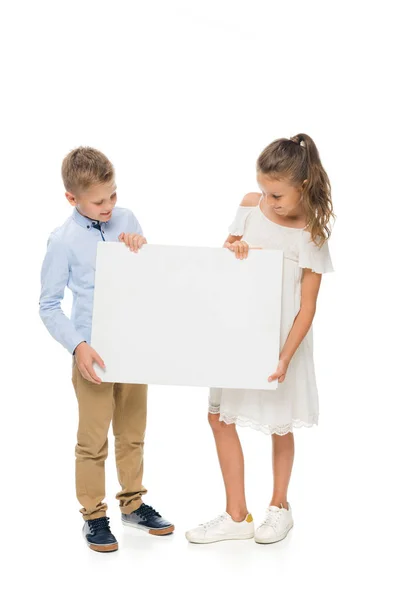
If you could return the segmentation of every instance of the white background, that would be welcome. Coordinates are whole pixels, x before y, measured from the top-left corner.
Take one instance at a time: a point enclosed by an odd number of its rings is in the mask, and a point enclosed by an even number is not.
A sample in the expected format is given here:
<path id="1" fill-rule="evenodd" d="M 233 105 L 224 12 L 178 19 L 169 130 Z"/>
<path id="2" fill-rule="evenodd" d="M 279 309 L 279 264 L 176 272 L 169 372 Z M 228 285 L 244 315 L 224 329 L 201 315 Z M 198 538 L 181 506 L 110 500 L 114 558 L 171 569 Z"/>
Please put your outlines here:
<path id="1" fill-rule="evenodd" d="M 2 470 L 2 586 L 8 586 L 7 597 L 76 598 L 130 596 L 211 598 L 248 596 L 331 598 L 380 593 L 395 598 L 395 554 L 398 549 L 398 373 L 399 203 L 398 164 L 400 141 L 395 54 L 399 52 L 394 2 L 315 2 L 221 1 L 109 2 L 95 1 L 37 2 L 3 2 L 1 12 L 1 94 L 2 426 L 1 442 Z M 70 356 L 49 337 L 38 316 L 39 273 L 49 233 L 69 216 L 71 210 L 64 197 L 59 168 L 65 154 L 80 143 L 103 149 L 116 166 L 119 204 L 134 210 L 151 243 L 220 246 L 243 194 L 256 190 L 254 163 L 260 151 L 275 138 L 305 132 L 314 138 L 331 181 L 337 220 L 330 248 L 336 272 L 323 278 L 315 324 L 315 358 L 321 403 L 320 426 L 296 432 L 296 461 L 289 495 L 296 526 L 284 542 L 263 548 L 250 541 L 197 547 L 186 544 L 184 530 L 225 510 L 224 493 L 207 417 L 207 389 L 153 387 L 150 391 L 145 476 L 149 502 L 176 524 L 176 534 L 165 540 L 122 529 L 114 496 L 118 488 L 112 454 L 107 465 L 107 500 L 120 551 L 108 557 L 90 552 L 80 536 L 81 521 L 74 493 L 74 449 L 77 420 L 76 402 L 70 381 Z M 246 460 L 248 506 L 259 522 L 271 495 L 270 439 L 255 431 L 241 430 Z"/>

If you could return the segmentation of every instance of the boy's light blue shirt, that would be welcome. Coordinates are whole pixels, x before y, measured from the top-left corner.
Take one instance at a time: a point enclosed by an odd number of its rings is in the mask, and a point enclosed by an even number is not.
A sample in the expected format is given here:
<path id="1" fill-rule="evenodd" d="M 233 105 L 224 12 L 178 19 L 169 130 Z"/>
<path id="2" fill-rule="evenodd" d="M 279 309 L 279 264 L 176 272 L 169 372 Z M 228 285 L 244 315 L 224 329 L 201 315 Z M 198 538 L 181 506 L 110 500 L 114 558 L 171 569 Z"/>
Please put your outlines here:
<path id="1" fill-rule="evenodd" d="M 84 341 L 90 344 L 91 334 L 97 243 L 104 241 L 118 241 L 118 236 L 122 233 L 136 233 L 143 235 L 142 228 L 133 213 L 128 209 L 115 207 L 111 219 L 105 223 L 100 223 L 101 231 L 93 226 L 100 224 L 82 215 L 75 208 L 70 218 L 50 235 L 41 273 L 40 316 L 51 335 L 72 354 L 77 346 Z M 73 292 L 73 306 L 70 320 L 62 311 L 61 304 L 66 286 Z"/>

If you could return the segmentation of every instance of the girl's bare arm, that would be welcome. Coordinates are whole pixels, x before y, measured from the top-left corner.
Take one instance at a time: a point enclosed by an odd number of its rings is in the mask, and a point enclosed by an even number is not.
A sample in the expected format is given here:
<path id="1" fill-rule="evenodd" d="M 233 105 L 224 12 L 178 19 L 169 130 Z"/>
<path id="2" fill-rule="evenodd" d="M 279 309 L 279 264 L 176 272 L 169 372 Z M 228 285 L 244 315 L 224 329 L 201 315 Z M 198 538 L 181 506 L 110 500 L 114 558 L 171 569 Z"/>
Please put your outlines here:
<path id="1" fill-rule="evenodd" d="M 322 275 L 311 271 L 310 269 L 304 269 L 303 274 L 301 288 L 301 304 L 300 309 L 294 321 L 287 339 L 280 354 L 280 359 L 288 363 L 290 362 L 297 349 L 309 330 L 312 324 L 316 310 L 317 299 L 321 283 Z"/>

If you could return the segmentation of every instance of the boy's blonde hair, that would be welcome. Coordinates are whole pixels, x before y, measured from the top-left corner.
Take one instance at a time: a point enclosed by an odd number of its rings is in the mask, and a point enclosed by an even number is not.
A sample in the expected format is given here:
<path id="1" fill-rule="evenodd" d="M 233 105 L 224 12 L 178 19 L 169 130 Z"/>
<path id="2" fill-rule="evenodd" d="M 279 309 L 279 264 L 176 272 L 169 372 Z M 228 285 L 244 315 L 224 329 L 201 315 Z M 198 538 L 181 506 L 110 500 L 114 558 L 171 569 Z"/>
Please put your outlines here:
<path id="1" fill-rule="evenodd" d="M 71 151 L 64 159 L 62 165 L 62 177 L 66 191 L 76 195 L 87 190 L 90 186 L 103 183 L 107 183 L 113 180 L 115 176 L 114 167 L 107 157 L 100 151 L 90 147 L 85 147 L 81 146 Z"/>

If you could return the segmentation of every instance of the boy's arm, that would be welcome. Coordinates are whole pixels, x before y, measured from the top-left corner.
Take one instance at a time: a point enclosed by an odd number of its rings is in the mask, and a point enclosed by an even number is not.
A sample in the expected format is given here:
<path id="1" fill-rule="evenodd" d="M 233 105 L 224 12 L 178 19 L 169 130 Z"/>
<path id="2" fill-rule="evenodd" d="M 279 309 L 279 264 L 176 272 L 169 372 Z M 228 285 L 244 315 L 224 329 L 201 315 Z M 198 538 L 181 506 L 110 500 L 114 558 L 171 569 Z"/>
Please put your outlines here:
<path id="1" fill-rule="evenodd" d="M 135 216 L 132 211 L 129 211 L 129 226 L 127 234 L 128 233 L 134 233 L 143 236 L 143 231 L 141 226 L 138 220 Z"/>
<path id="2" fill-rule="evenodd" d="M 121 242 L 125 243 L 126 246 L 136 253 L 144 245 L 142 244 L 147 244 L 147 240 L 143 236 L 143 232 L 139 222 L 132 212 L 129 209 L 128 232 L 124 232 L 119 235 L 118 240 Z"/>
<path id="3" fill-rule="evenodd" d="M 42 320 L 51 335 L 60 343 L 72 354 L 77 346 L 86 340 L 77 331 L 74 326 L 61 309 L 61 302 L 64 297 L 64 292 L 68 282 L 69 276 L 69 266 L 65 248 L 61 242 L 53 236 L 51 236 L 48 243 L 47 252 L 43 262 L 41 273 L 41 282 L 40 309 L 39 313 Z"/>

